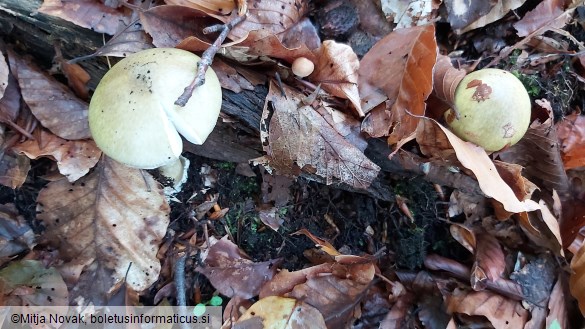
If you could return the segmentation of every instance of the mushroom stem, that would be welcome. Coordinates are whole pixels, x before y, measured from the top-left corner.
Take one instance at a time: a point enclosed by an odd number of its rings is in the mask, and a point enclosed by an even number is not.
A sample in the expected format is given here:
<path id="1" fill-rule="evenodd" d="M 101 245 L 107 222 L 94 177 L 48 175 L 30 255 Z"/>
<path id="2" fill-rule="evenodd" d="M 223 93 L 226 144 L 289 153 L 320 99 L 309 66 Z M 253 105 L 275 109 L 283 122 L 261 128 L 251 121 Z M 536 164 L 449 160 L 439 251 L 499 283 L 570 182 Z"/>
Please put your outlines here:
<path id="1" fill-rule="evenodd" d="M 180 192 L 182 185 L 187 181 L 188 175 L 188 169 L 191 162 L 186 158 L 181 156 L 169 164 L 159 167 L 158 169 L 161 174 L 167 178 L 173 181 L 173 186 L 174 192 Z"/>
<path id="2" fill-rule="evenodd" d="M 221 45 L 225 40 L 232 29 L 238 24 L 246 19 L 247 15 L 239 15 L 233 16 L 227 23 L 222 26 L 222 30 L 220 34 L 211 46 L 203 52 L 201 59 L 197 66 L 197 74 L 196 76 L 189 86 L 185 87 L 183 94 L 175 101 L 175 105 L 184 107 L 192 96 L 194 89 L 204 84 L 206 71 L 213 61 L 214 57 L 219 50 Z M 217 26 L 212 26 L 212 27 L 204 29 L 203 33 L 210 33 L 218 30 Z"/>

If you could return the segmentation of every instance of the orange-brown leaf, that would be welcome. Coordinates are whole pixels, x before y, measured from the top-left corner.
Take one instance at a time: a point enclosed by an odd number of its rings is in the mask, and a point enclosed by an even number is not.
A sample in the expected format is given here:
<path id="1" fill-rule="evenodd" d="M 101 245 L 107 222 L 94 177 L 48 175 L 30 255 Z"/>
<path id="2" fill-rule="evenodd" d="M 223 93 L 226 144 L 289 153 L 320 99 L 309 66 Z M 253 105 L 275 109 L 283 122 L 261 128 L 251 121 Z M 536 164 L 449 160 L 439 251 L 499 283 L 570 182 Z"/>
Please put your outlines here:
<path id="1" fill-rule="evenodd" d="M 357 56 L 350 46 L 330 40 L 325 40 L 317 55 L 317 62 L 315 66 L 315 70 L 309 78 L 313 82 L 320 85 L 325 90 L 335 96 L 348 99 L 353 104 L 358 116 L 363 117 L 364 113 L 361 108 L 360 99 L 357 83 L 358 83 L 358 72 L 360 64 Z"/>
<path id="2" fill-rule="evenodd" d="M 45 0 L 38 10 L 41 13 L 58 17 L 71 22 L 79 26 L 90 29 L 99 33 L 104 33 L 112 35 L 116 33 L 121 23 L 128 24 L 129 11 L 125 10 L 125 7 L 118 9 L 107 6 L 100 1 L 86 0 L 69 1 L 59 0 Z"/>
<path id="3" fill-rule="evenodd" d="M 65 140 L 44 130 L 40 133 L 42 142 L 34 140 L 29 140 L 12 148 L 15 152 L 24 154 L 32 159 L 36 159 L 40 157 L 47 156 L 56 160 L 60 172 L 67 177 L 70 182 L 74 182 L 89 172 L 89 170 L 95 166 L 101 156 L 101 152 L 98 148 L 93 140 L 77 140 L 75 141 Z"/>
<path id="4" fill-rule="evenodd" d="M 362 109 L 367 115 L 362 124 L 362 130 L 373 137 L 389 136 L 389 143 L 394 144 L 415 131 L 419 119 L 412 115 L 423 116 L 425 111 L 425 101 L 432 89 L 432 74 L 436 59 L 437 49 L 433 25 L 423 26 L 396 30 L 380 41 L 365 55 L 360 64 L 359 75 L 359 90 L 362 101 Z M 376 107 L 386 101 L 385 106 Z"/>

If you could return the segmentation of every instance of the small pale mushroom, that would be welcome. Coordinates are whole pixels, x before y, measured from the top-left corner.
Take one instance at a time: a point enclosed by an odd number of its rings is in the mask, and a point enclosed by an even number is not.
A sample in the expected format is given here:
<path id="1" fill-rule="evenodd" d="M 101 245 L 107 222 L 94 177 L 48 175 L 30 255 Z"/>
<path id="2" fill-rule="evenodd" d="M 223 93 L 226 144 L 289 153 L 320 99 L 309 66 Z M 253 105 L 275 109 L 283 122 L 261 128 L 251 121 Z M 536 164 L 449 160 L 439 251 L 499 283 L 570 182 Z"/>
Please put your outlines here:
<path id="1" fill-rule="evenodd" d="M 197 88 L 186 105 L 182 107 L 173 104 L 195 77 L 199 57 L 187 51 L 171 48 L 154 48 L 133 54 L 125 58 L 112 67 L 101 80 L 92 97 L 89 108 L 89 124 L 93 138 L 100 149 L 108 156 L 117 161 L 136 168 L 149 169 L 176 165 L 183 148 L 181 135 L 192 144 L 202 144 L 215 127 L 221 109 L 222 95 L 219 80 L 211 68 L 207 70 L 205 84 Z"/>
<path id="2" fill-rule="evenodd" d="M 308 59 L 304 57 L 297 57 L 293 62 L 291 66 L 292 73 L 301 78 L 302 78 L 306 77 L 313 73 L 314 69 L 314 63 Z"/>
<path id="3" fill-rule="evenodd" d="M 487 151 L 498 151 L 515 144 L 523 137 L 529 126 L 531 114 L 531 100 L 523 84 L 512 73 L 498 69 L 482 69 L 466 75 L 457 86 L 453 103 L 453 108 L 446 111 L 444 117 L 450 129 L 459 137 L 482 147 Z"/>

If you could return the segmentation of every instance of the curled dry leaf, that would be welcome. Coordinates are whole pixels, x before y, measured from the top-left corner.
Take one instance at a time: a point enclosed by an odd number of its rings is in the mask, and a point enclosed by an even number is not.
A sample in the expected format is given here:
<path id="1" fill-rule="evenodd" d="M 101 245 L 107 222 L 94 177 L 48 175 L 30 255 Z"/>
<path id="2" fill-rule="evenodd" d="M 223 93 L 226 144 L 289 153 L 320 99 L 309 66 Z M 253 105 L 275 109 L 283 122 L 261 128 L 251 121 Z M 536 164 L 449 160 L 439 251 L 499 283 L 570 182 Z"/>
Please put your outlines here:
<path id="1" fill-rule="evenodd" d="M 140 13 L 140 20 L 145 31 L 152 37 L 154 46 L 161 48 L 166 47 L 172 48 L 178 45 L 180 42 L 189 37 L 195 37 L 209 43 L 213 42 L 213 39 L 202 33 L 203 29 L 219 23 L 218 20 L 208 16 L 203 12 L 196 9 L 182 6 L 168 5 L 163 5 L 154 7 Z"/>
<path id="2" fill-rule="evenodd" d="M 113 35 L 116 33 L 121 22 L 128 24 L 129 11 L 124 6 L 118 9 L 107 6 L 101 2 L 88 0 L 80 0 L 75 2 L 60 0 L 45 0 L 38 10 L 41 13 L 58 17 L 71 22 L 79 26 L 90 29 L 95 32 Z"/>
<path id="3" fill-rule="evenodd" d="M 582 245 L 576 254 L 572 258 L 570 266 L 572 271 L 570 275 L 570 291 L 572 295 L 578 302 L 579 308 L 584 315 L 585 313 L 585 245 Z"/>
<path id="4" fill-rule="evenodd" d="M 350 46 L 330 40 L 326 40 L 318 51 L 314 73 L 310 76 L 310 80 L 316 84 L 319 84 L 326 91 L 335 96 L 348 99 L 354 106 L 358 116 L 363 117 L 364 113 L 361 108 L 360 99 L 357 83 L 358 83 L 358 72 L 360 65 L 359 60 L 357 56 Z"/>
<path id="5" fill-rule="evenodd" d="M 220 240 L 210 238 L 210 247 L 204 251 L 202 258 L 203 266 L 199 266 L 195 269 L 206 276 L 214 287 L 221 293 L 226 296 L 231 297 L 235 296 L 248 299 L 258 295 L 262 286 L 274 276 L 277 270 L 280 260 L 271 260 L 263 262 L 252 262 L 247 255 L 225 236 Z"/>
<path id="6" fill-rule="evenodd" d="M 165 0 L 165 3 L 171 5 L 179 5 L 194 8 L 209 14 L 220 15 L 225 15 L 231 13 L 235 8 L 235 4 L 236 4 L 234 0 Z"/>
<path id="7" fill-rule="evenodd" d="M 17 306 L 65 306 L 69 304 L 69 295 L 67 287 L 58 271 L 54 268 L 45 268 L 42 262 L 34 260 L 22 260 L 11 262 L 8 266 L 0 270 L 0 295 L 3 298 L 2 305 Z"/>
<path id="8" fill-rule="evenodd" d="M 463 2 L 456 0 L 446 0 L 445 3 L 448 14 L 448 19 L 453 29 L 461 29 L 470 24 L 489 12 L 497 1 L 492 0 L 488 1 L 477 1 Z"/>
<path id="9" fill-rule="evenodd" d="M 438 54 L 437 61 L 433 70 L 433 91 L 437 96 L 439 98 L 449 104 L 453 104 L 455 91 L 459 83 L 467 73 L 462 70 L 454 68 L 449 57 L 444 55 Z"/>
<path id="10" fill-rule="evenodd" d="M 415 301 L 416 297 L 413 293 L 408 292 L 399 296 L 398 297 L 388 313 L 380 324 L 380 328 L 391 329 L 396 329 L 412 327 L 407 324 L 408 320 L 409 322 L 410 311 Z"/>
<path id="11" fill-rule="evenodd" d="M 457 29 L 454 31 L 460 34 L 475 29 L 480 28 L 496 21 L 502 18 L 512 10 L 516 9 L 523 5 L 526 0 L 504 0 L 500 1 L 492 1 L 493 6 L 491 8 L 487 13 L 478 17 L 475 21 L 470 22 L 466 25 L 459 29 Z M 453 0 L 454 4 L 458 0 Z"/>
<path id="12" fill-rule="evenodd" d="M 528 318 L 528 312 L 522 307 L 521 303 L 493 293 L 488 291 L 470 292 L 457 289 L 451 293 L 447 293 L 446 298 L 447 309 L 449 313 L 461 313 L 473 316 L 478 315 L 485 316 L 495 328 L 507 328 L 512 329 L 519 328 L 523 328 Z"/>
<path id="13" fill-rule="evenodd" d="M 12 204 L 8 204 L 4 205 L 0 205 L 0 265 L 4 265 L 5 262 L 10 260 L 14 256 L 28 250 L 32 250 L 35 244 L 35 235 L 32 230 L 23 217 L 19 215 L 16 207 Z"/>
<path id="14" fill-rule="evenodd" d="M 425 101 L 432 90 L 432 74 L 436 59 L 437 49 L 434 25 L 416 27 L 396 30 L 375 44 L 361 61 L 359 71 L 359 91 L 362 103 L 362 109 L 367 115 L 362 124 L 362 130 L 371 136 L 378 137 L 389 136 L 388 144 L 395 144 L 415 131 L 419 120 L 416 116 L 423 116 L 425 111 Z"/>
<path id="15" fill-rule="evenodd" d="M 23 155 L 17 155 L 7 151 L 4 146 L 0 145 L 0 184 L 8 187 L 14 189 L 21 187 L 24 183 L 30 169 L 30 162 L 29 158 Z"/>
<path id="16" fill-rule="evenodd" d="M 32 159 L 36 159 L 40 157 L 47 156 L 56 160 L 60 173 L 66 176 L 69 181 L 73 182 L 80 178 L 89 172 L 89 170 L 95 166 L 101 156 L 101 152 L 93 140 L 77 140 L 75 141 L 65 140 L 42 129 L 39 140 L 30 140 L 12 147 L 14 151 L 25 155 Z"/>
<path id="17" fill-rule="evenodd" d="M 263 30 L 268 31 L 272 34 L 281 36 L 286 31 L 294 26 L 304 18 L 308 12 L 309 8 L 308 2 L 303 0 L 290 0 L 274 1 L 252 0 L 247 0 L 248 12 L 246 20 L 234 27 L 228 36 L 233 40 L 237 40 L 246 37 L 249 32 L 257 30 Z M 225 21 L 229 18 L 221 17 Z"/>
<path id="18" fill-rule="evenodd" d="M 30 108 L 35 117 L 40 121 L 43 126 L 47 128 L 60 137 L 67 139 L 85 139 L 90 137 L 88 118 L 88 104 L 82 101 L 75 96 L 70 89 L 60 83 L 52 77 L 47 75 L 29 61 L 22 58 L 14 53 L 9 53 L 9 60 L 12 71 L 16 77 L 20 86 L 23 99 Z"/>
<path id="19" fill-rule="evenodd" d="M 252 305 L 239 319 L 233 326 L 233 329 L 262 328 L 302 329 L 326 329 L 325 320 L 319 311 L 308 303 L 296 299 L 274 296 L 270 296 L 262 299 Z"/>
<path id="20" fill-rule="evenodd" d="M 125 57 L 130 54 L 135 53 L 139 51 L 148 49 L 152 47 L 152 39 L 145 31 L 141 23 L 136 19 L 123 29 L 119 31 L 93 54 L 96 56 L 104 56 Z"/>
<path id="21" fill-rule="evenodd" d="M 5 58 L 1 52 L 0 53 L 0 99 L 2 99 L 4 95 L 5 91 L 8 86 L 9 68 Z"/>
<path id="22" fill-rule="evenodd" d="M 476 229 L 475 235 L 477 239 L 477 243 L 475 253 L 475 257 L 474 270 L 481 269 L 481 272 L 485 273 L 487 279 L 494 282 L 499 280 L 502 276 L 506 268 L 506 259 L 500 244 L 496 238 L 484 231 L 477 231 Z M 472 274 L 472 281 L 474 280 Z"/>
<path id="23" fill-rule="evenodd" d="M 538 4 L 534 9 L 527 13 L 525 15 L 521 20 L 513 24 L 514 27 L 517 31 L 518 36 L 523 37 L 527 36 L 536 31 L 543 28 L 549 29 L 554 28 L 562 28 L 565 26 L 572 16 L 572 9 L 565 13 L 564 7 L 565 1 L 561 0 L 545 0 Z"/>
<path id="24" fill-rule="evenodd" d="M 546 318 L 546 328 L 555 328 L 551 325 L 556 321 L 559 325 L 559 328 L 568 328 L 569 326 L 567 298 L 564 287 L 566 285 L 566 281 L 563 274 L 559 274 L 558 278 L 550 294 L 548 305 L 549 312 Z"/>
<path id="25" fill-rule="evenodd" d="M 472 143 L 465 142 L 434 120 L 430 119 L 425 119 L 420 121 L 424 128 L 419 131 L 431 131 L 439 128 L 445 135 L 452 147 L 461 165 L 472 171 L 475 175 L 481 189 L 485 195 L 494 199 L 501 203 L 506 211 L 515 213 L 540 209 L 540 206 L 535 202 L 531 200 L 525 200 L 521 201 L 515 196 L 514 192 L 505 182 L 498 173 L 497 169 L 491 159 L 489 158 L 484 149 Z M 417 140 L 424 138 L 421 134 L 417 134 Z"/>
<path id="26" fill-rule="evenodd" d="M 304 106 L 302 102 L 302 95 L 287 86 L 283 86 L 284 97 L 274 82 L 271 82 L 263 113 L 261 125 L 261 136 L 270 166 L 281 174 L 289 176 L 296 176 L 303 172 L 313 174 L 325 179 L 327 184 L 343 183 L 358 189 L 367 189 L 377 176 L 380 168 L 365 156 L 362 151 L 348 141 L 353 139 L 358 140 L 363 139 L 350 129 L 346 131 L 337 128 L 332 113 L 338 112 L 332 109 L 328 112 L 322 108 L 315 109 L 311 106 Z M 346 122 L 347 125 L 357 126 L 357 122 Z M 268 108 L 274 109 L 272 116 Z"/>
<path id="27" fill-rule="evenodd" d="M 562 156 L 562 160 L 566 170 L 585 166 L 585 116 L 575 113 L 565 117 L 562 121 L 557 124 L 556 129 L 561 146 Z"/>
<path id="28" fill-rule="evenodd" d="M 161 265 L 157 257 L 158 246 L 165 234 L 169 219 L 170 208 L 166 202 L 162 189 L 148 173 L 122 165 L 105 156 L 95 171 L 74 183 L 62 180 L 49 183 L 39 194 L 37 211 L 38 217 L 46 226 L 45 236 L 48 242 L 59 250 L 60 256 L 67 265 L 84 265 L 85 269 L 76 285 L 76 293 L 90 301 L 103 305 L 107 293 L 111 292 L 115 286 L 124 280 L 131 289 L 138 291 L 144 290 L 157 280 Z"/>
<path id="29" fill-rule="evenodd" d="M 327 328 L 344 328 L 348 323 L 352 322 L 356 313 L 354 307 L 359 315 L 359 303 L 363 297 L 367 288 L 374 277 L 376 267 L 370 262 L 352 264 L 327 263 L 307 268 L 299 271 L 291 272 L 284 270 L 276 274 L 272 280 L 265 284 L 260 293 L 261 298 L 274 295 L 297 298 L 302 300 L 318 309 L 327 321 Z"/>
<path id="30" fill-rule="evenodd" d="M 392 19 L 396 26 L 396 28 L 406 28 L 428 24 L 432 20 L 433 0 L 422 0 L 406 2 L 398 0 L 382 0 L 381 3 L 382 10 L 388 19 Z"/>
<path id="31" fill-rule="evenodd" d="M 565 194 L 569 187 L 568 179 L 561 159 L 560 150 L 557 134 L 553 126 L 553 115 L 551 105 L 547 100 L 543 99 L 534 101 L 546 112 L 543 120 L 535 120 L 529 127 L 525 135 L 519 142 L 503 152 L 499 152 L 498 155 L 503 161 L 518 164 L 524 167 L 523 172 L 526 178 L 538 185 L 542 189 L 547 189 L 551 194 L 554 189 L 561 195 Z"/>

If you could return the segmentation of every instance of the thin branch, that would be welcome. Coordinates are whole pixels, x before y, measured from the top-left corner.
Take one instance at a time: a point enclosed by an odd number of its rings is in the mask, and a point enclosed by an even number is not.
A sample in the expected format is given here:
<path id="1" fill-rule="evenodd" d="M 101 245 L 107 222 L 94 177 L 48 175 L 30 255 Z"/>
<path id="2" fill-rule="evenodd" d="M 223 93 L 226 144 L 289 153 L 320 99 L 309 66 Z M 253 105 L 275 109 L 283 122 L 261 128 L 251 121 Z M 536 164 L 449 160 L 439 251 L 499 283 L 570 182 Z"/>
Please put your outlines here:
<path id="1" fill-rule="evenodd" d="M 222 26 L 222 31 L 215 41 L 202 55 L 201 59 L 198 63 L 196 76 L 189 86 L 185 88 L 183 93 L 175 102 L 176 105 L 184 107 L 191 97 L 195 88 L 199 87 L 205 83 L 205 75 L 208 68 L 211 64 L 215 55 L 218 51 L 232 29 L 238 24 L 246 19 L 246 15 L 236 16 L 230 19 L 231 20 Z M 212 26 L 203 30 L 206 33 L 219 30 L 217 26 Z"/>

